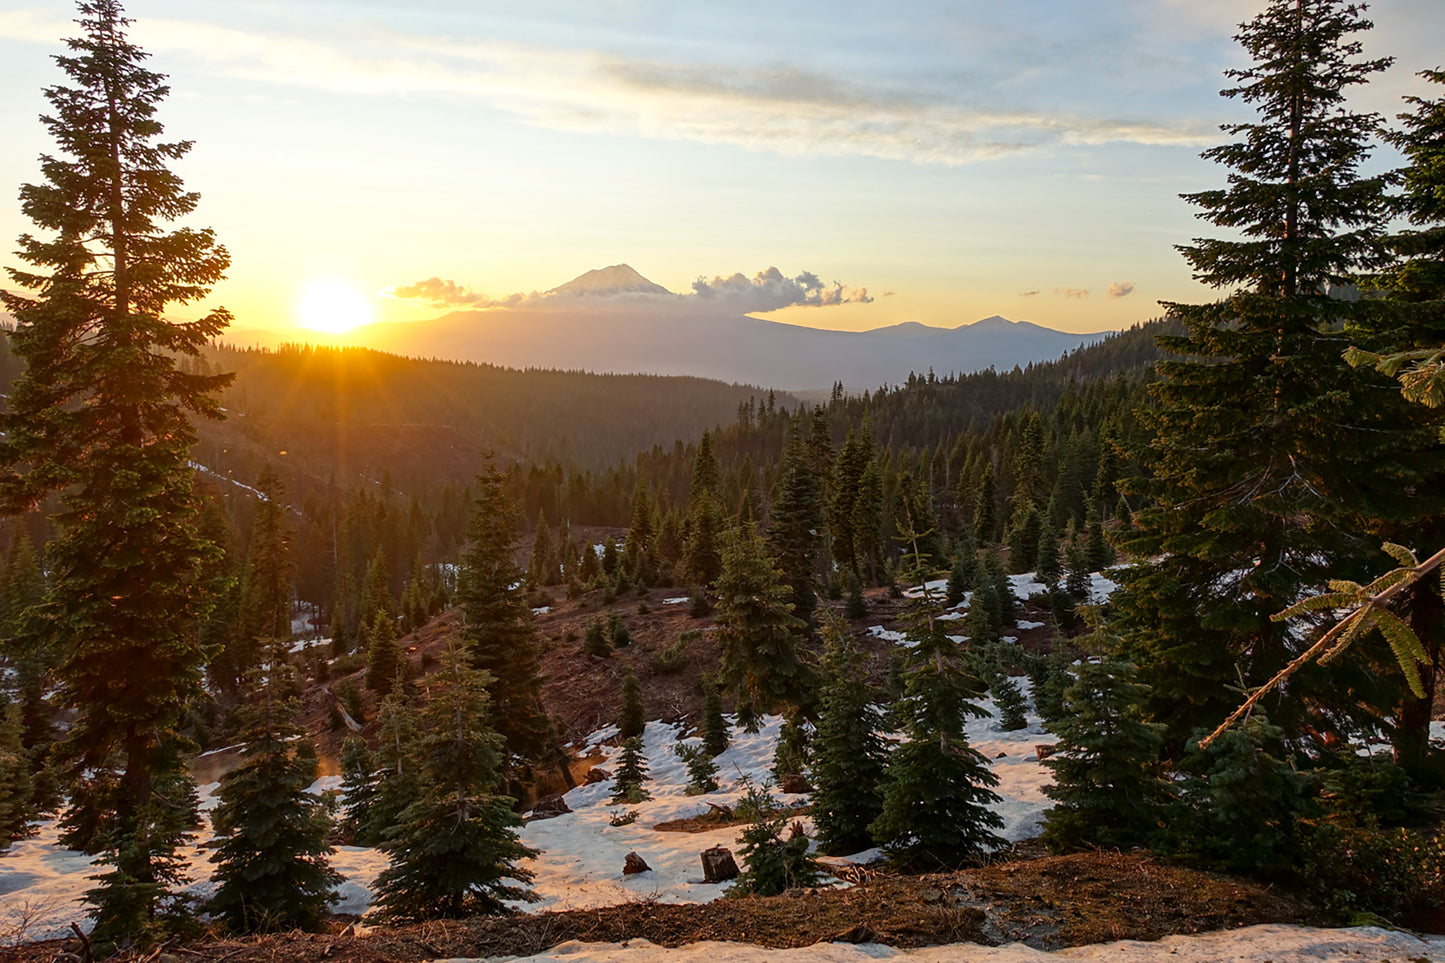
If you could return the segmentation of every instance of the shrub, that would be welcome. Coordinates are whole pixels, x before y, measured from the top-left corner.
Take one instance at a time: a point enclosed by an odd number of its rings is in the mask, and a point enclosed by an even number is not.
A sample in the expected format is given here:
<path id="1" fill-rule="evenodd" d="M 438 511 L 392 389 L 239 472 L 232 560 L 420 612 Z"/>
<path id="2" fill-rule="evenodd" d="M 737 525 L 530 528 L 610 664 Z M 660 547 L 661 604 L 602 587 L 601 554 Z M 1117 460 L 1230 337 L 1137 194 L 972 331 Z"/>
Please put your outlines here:
<path id="1" fill-rule="evenodd" d="M 686 665 L 688 660 L 684 638 L 679 638 L 676 642 L 654 655 L 650 663 L 656 672 L 671 672 L 678 671 Z"/>
<path id="2" fill-rule="evenodd" d="M 1367 925 L 1381 918 L 1399 922 L 1414 915 L 1433 912 L 1445 905 L 1445 836 L 1438 830 L 1429 835 L 1403 828 L 1383 830 L 1330 823 L 1317 827 L 1305 844 L 1304 876 L 1310 893 L 1321 905 L 1349 925 Z"/>
<path id="3" fill-rule="evenodd" d="M 788 830 L 786 814 L 778 805 L 766 788 L 760 789 L 745 781 L 746 795 L 736 812 L 753 814 L 753 823 L 742 834 L 742 871 L 728 891 L 729 896 L 757 895 L 762 896 L 777 895 L 791 889 L 816 885 L 822 873 L 820 865 L 809 851 L 809 841 L 800 822 L 796 822 Z"/>

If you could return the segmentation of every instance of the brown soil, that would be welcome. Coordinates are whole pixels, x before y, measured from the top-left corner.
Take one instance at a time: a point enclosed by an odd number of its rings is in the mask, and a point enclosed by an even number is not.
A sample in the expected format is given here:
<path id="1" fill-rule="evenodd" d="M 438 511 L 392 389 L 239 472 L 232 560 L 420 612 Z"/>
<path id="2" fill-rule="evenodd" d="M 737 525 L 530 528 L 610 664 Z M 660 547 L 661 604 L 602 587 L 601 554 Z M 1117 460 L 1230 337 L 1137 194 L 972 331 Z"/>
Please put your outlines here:
<path id="1" fill-rule="evenodd" d="M 439 958 L 534 954 L 566 941 L 620 942 L 637 938 L 672 947 L 705 940 L 744 942 L 773 947 L 799 947 L 822 941 L 883 943 L 904 948 L 967 942 L 994 945 L 1017 941 L 1048 949 L 1122 939 L 1156 940 L 1166 936 L 1269 923 L 1321 924 L 1318 914 L 1290 895 L 1226 877 L 1163 866 L 1141 854 L 1093 853 L 1013 861 L 949 874 L 909 877 L 878 875 L 853 888 L 795 891 L 778 897 L 725 899 L 702 905 L 670 905 L 644 901 L 604 908 L 369 929 L 358 937 L 345 920 L 336 920 L 331 933 L 282 935 L 241 940 L 197 940 L 165 948 L 173 959 L 243 963 L 306 963 L 326 959 L 368 963 L 420 961 Z M 49 963 L 59 952 L 79 950 L 77 940 L 24 945 L 7 958 L 17 963 Z M 122 959 L 156 959 L 139 954 Z"/>

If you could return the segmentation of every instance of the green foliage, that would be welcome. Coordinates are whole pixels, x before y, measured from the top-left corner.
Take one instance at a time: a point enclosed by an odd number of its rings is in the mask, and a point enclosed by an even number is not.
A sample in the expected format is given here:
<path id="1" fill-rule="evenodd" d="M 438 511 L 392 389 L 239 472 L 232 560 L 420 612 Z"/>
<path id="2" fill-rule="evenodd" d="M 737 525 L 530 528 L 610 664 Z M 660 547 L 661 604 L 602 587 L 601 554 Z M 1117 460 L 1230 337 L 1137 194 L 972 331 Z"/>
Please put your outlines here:
<path id="1" fill-rule="evenodd" d="M 14 841 L 30 834 L 29 821 L 36 816 L 35 797 L 30 758 L 23 745 L 21 707 L 18 703 L 4 701 L 4 693 L 0 691 L 0 853 L 4 852 Z"/>
<path id="2" fill-rule="evenodd" d="M 355 734 L 347 736 L 342 745 L 340 761 L 342 780 L 342 818 L 338 827 L 343 839 L 354 843 L 360 839 L 362 828 L 370 823 L 370 811 L 372 802 L 376 795 L 378 782 L 373 757 L 364 739 Z"/>
<path id="3" fill-rule="evenodd" d="M 1401 921 L 1438 912 L 1445 903 L 1445 835 L 1438 831 L 1427 833 L 1400 827 L 1388 829 L 1345 825 L 1331 822 L 1317 827 L 1307 838 L 1302 876 L 1312 897 L 1346 925 L 1374 925 L 1378 920 Z"/>
<path id="4" fill-rule="evenodd" d="M 1056 804 L 1046 812 L 1042 839 L 1055 853 L 1090 848 L 1125 850 L 1150 844 L 1167 816 L 1173 792 L 1163 773 L 1159 758 L 1163 745 L 1162 726 L 1146 721 L 1142 716 L 1143 687 L 1133 681 L 1134 667 L 1118 660 L 1081 664 L 1075 682 L 1066 690 L 1063 711 L 1049 726 L 1059 739 L 1056 753 L 1043 763 L 1054 773 L 1054 784 L 1043 791 Z"/>
<path id="5" fill-rule="evenodd" d="M 583 654 L 594 657 L 608 657 L 611 653 L 611 646 L 608 640 L 606 623 L 598 616 L 588 620 L 584 630 L 584 639 L 582 647 Z"/>
<path id="6" fill-rule="evenodd" d="M 21 210 L 39 231 L 19 238 L 17 255 L 26 267 L 7 269 L 14 286 L 37 295 L 0 292 L 0 300 L 17 322 L 6 341 L 27 367 L 10 385 L 0 423 L 0 515 L 27 512 L 53 492 L 62 492 L 47 561 L 52 577 L 45 617 L 58 653 L 59 703 L 76 714 L 56 753 L 72 781 L 104 769 L 119 772 L 105 810 L 76 815 L 94 826 L 105 869 L 86 898 L 95 909 L 98 941 L 154 937 L 161 905 L 182 876 L 175 850 L 185 830 L 156 807 L 182 768 L 175 732 L 199 690 L 203 657 L 198 634 L 210 583 L 201 576 L 217 549 L 197 534 L 198 500 L 190 460 L 195 434 L 188 417 L 220 418 L 216 396 L 231 376 L 197 374 L 193 361 L 231 318 L 220 307 L 191 322 L 169 323 L 174 307 L 202 302 L 228 266 L 229 256 L 209 229 L 167 228 L 193 211 L 199 201 L 166 166 L 189 152 L 190 142 L 157 143 L 164 131 L 155 114 L 169 90 L 161 75 L 143 67 L 147 54 L 127 39 L 124 14 L 115 0 L 80 3 L 80 33 L 55 60 L 68 79 L 43 91 L 50 107 L 42 121 L 58 148 L 41 161 L 42 182 L 20 188 Z"/>
<path id="7" fill-rule="evenodd" d="M 1001 672 L 990 682 L 990 689 L 994 698 L 1001 727 L 1005 731 L 1018 731 L 1027 727 L 1027 704 L 1017 683 L 1005 673 Z"/>
<path id="8" fill-rule="evenodd" d="M 726 750 L 729 744 L 729 726 L 723 714 L 721 694 L 715 682 L 709 678 L 702 681 L 703 697 L 703 719 L 702 723 L 703 735 L 703 748 L 710 757 L 716 757 Z"/>
<path id="9" fill-rule="evenodd" d="M 423 711 L 416 752 L 421 777 L 419 795 L 400 813 L 398 824 L 381 846 L 391 862 L 376 880 L 377 903 L 383 917 L 393 921 L 492 915 L 507 912 L 506 901 L 536 899 L 527 885 L 533 874 L 519 863 L 538 854 L 519 840 L 520 818 L 511 810 L 512 799 L 500 794 L 503 739 L 486 724 L 491 711 L 487 674 L 473 668 L 469 651 L 460 644 L 449 645 L 440 671 L 432 676 L 437 685 Z"/>
<path id="10" fill-rule="evenodd" d="M 724 570 L 717 583 L 718 599 L 716 622 L 721 650 L 719 677 L 757 712 L 772 712 L 781 705 L 799 706 L 807 703 L 811 684 L 810 674 L 799 658 L 797 649 L 806 623 L 793 615 L 793 605 L 788 599 L 794 590 L 782 581 L 782 573 L 770 562 L 755 528 L 748 525 L 734 535 L 724 553 Z"/>
<path id="11" fill-rule="evenodd" d="M 623 674 L 620 690 L 618 716 L 618 735 L 625 740 L 640 737 L 643 733 L 646 723 L 645 709 L 643 703 L 641 685 L 638 679 L 631 669 L 627 667 Z"/>
<path id="12" fill-rule="evenodd" d="M 609 641 L 613 649 L 621 649 L 631 644 L 630 633 L 620 614 L 615 612 L 609 613 L 608 626 Z"/>
<path id="13" fill-rule="evenodd" d="M 1175 836 L 1164 844 L 1191 862 L 1226 871 L 1266 877 L 1287 875 L 1303 861 L 1306 832 L 1304 821 L 1315 814 L 1314 789 L 1308 778 L 1283 761 L 1282 731 L 1258 714 L 1241 726 L 1227 730 L 1204 751 L 1192 742 L 1180 765 L 1185 775 L 1181 790 L 1186 813 L 1172 821 L 1171 831 Z"/>
<path id="14" fill-rule="evenodd" d="M 743 845 L 740 851 L 743 865 L 740 874 L 728 891 L 728 896 L 775 896 L 790 890 L 816 885 L 822 874 L 821 867 L 809 851 L 809 841 L 800 823 L 795 823 L 785 838 L 784 833 L 787 828 L 787 813 L 780 808 L 766 787 L 760 789 L 746 781 L 744 804 L 740 804 L 738 812 L 746 810 L 756 813 L 755 820 L 741 835 Z"/>
<path id="15" fill-rule="evenodd" d="M 608 824 L 613 827 L 622 827 L 634 824 L 641 813 L 637 810 L 629 810 L 616 813 L 609 817 Z"/>
<path id="16" fill-rule="evenodd" d="M 775 748 L 773 771 L 774 776 L 779 779 L 790 774 L 801 774 L 807 771 L 810 746 L 809 732 L 806 723 L 796 711 L 788 714 L 784 719 Z"/>
<path id="17" fill-rule="evenodd" d="M 686 764 L 689 774 L 689 782 L 685 791 L 688 796 L 715 792 L 720 788 L 716 778 L 720 768 L 702 745 L 692 745 L 680 742 L 675 745 L 675 753 Z"/>
<path id="18" fill-rule="evenodd" d="M 617 773 L 614 779 L 614 789 L 610 800 L 611 804 L 628 803 L 636 804 L 652 798 L 644 787 L 644 783 L 649 780 L 647 762 L 640 737 L 634 736 L 625 741 Z"/>
<path id="19" fill-rule="evenodd" d="M 399 641 L 393 619 L 385 610 L 380 610 L 368 633 L 367 659 L 364 680 L 365 686 L 383 697 L 391 693 L 396 680 L 409 666 Z"/>
<path id="20" fill-rule="evenodd" d="M 679 671 L 686 666 L 688 662 L 686 632 L 683 636 L 670 645 L 653 656 L 650 663 L 655 672 L 670 673 Z"/>
<path id="21" fill-rule="evenodd" d="M 457 598 L 464 615 L 462 633 L 472 653 L 472 666 L 490 676 L 489 688 L 497 731 L 502 735 L 508 756 L 537 759 L 554 750 L 554 732 L 541 700 L 540 660 L 531 610 L 527 602 L 523 575 L 514 560 L 519 524 L 519 505 L 506 491 L 504 474 L 489 458 L 487 467 L 478 475 L 467 535 L 468 546 L 462 556 Z"/>
<path id="22" fill-rule="evenodd" d="M 973 588 L 977 572 L 977 562 L 976 553 L 971 551 L 960 551 L 951 570 L 945 590 L 944 602 L 947 607 L 956 607 L 964 601 L 966 593 Z"/>
<path id="23" fill-rule="evenodd" d="M 415 756 L 418 727 L 416 716 L 402 693 L 394 692 L 383 700 L 378 717 L 377 747 L 374 757 L 376 768 L 375 793 L 358 828 L 357 840 L 360 845 L 377 846 L 396 831 L 403 811 L 416 799 L 420 791 L 419 773 Z"/>
<path id="24" fill-rule="evenodd" d="M 804 428 L 800 420 L 791 430 L 780 468 L 779 489 L 771 507 L 767 539 L 767 546 L 774 564 L 789 590 L 784 599 L 790 602 L 793 615 L 805 623 L 811 619 L 817 600 L 817 554 L 820 548 L 820 532 L 824 529 L 821 482 L 804 436 Z M 724 572 L 717 587 L 722 592 L 730 551 L 736 544 L 724 552 Z M 759 706 L 765 711 L 770 711 L 770 704 L 763 700 Z"/>
<path id="25" fill-rule="evenodd" d="M 870 832 L 897 863 L 908 867 L 946 869 L 980 858 L 1003 841 L 991 831 L 1002 826 L 1001 818 L 987 807 L 999 798 L 989 787 L 999 784 L 986 759 L 970 746 L 965 735 L 965 720 L 985 714 L 972 700 L 983 687 L 966 669 L 955 646 L 936 617 L 935 602 L 927 590 L 912 603 L 908 616 L 908 638 L 913 642 L 904 676 L 905 694 L 898 706 L 909 739 L 893 751 L 888 764 L 880 816 L 870 825 Z M 910 580 L 923 583 L 927 575 L 914 541 Z"/>
<path id="26" fill-rule="evenodd" d="M 243 712 L 245 748 L 241 765 L 222 776 L 219 792 L 220 801 L 211 818 L 221 845 L 213 858 L 216 890 L 206 909 L 233 931 L 247 933 L 318 927 L 338 897 L 332 889 L 343 880 L 326 862 L 333 849 L 327 841 L 331 821 L 321 801 L 306 791 L 316 778 L 316 754 L 300 752 L 294 740 L 307 737 L 295 721 L 300 703 L 282 697 L 286 688 L 284 655 L 273 645 L 265 675 L 252 671 L 258 701 Z"/>
<path id="27" fill-rule="evenodd" d="M 858 852 L 873 844 L 867 828 L 881 812 L 882 799 L 880 787 L 884 779 L 888 745 L 880 733 L 887 728 L 866 680 L 866 657 L 844 625 L 833 619 L 824 622 L 825 651 L 822 668 L 823 680 L 809 776 L 814 789 L 812 814 L 821 849 L 832 856 Z"/>

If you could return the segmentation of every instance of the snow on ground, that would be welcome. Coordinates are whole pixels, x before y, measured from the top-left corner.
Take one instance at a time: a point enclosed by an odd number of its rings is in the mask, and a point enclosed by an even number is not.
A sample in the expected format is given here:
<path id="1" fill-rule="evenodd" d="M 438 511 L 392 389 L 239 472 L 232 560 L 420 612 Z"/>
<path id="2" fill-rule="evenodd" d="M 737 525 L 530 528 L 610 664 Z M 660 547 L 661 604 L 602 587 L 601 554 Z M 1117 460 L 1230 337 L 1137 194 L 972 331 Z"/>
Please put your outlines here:
<path id="1" fill-rule="evenodd" d="M 670 605 L 681 604 L 690 602 L 690 597 L 674 597 L 672 598 L 666 598 L 663 600 L 663 604 Z"/>
<path id="2" fill-rule="evenodd" d="M 1331 930 L 1277 925 L 1259 925 L 1237 930 L 1168 937 L 1156 943 L 1124 941 L 1046 952 L 1018 944 L 996 947 L 961 944 L 913 949 L 901 949 L 875 944 L 820 943 L 797 949 L 772 949 L 749 944 L 702 942 L 668 950 L 641 939 L 622 944 L 563 943 L 538 956 L 495 958 L 492 963 L 504 960 L 533 963 L 703 963 L 726 960 L 730 963 L 871 963 L 876 960 L 903 963 L 1036 963 L 1107 960 L 1111 963 L 1155 963 L 1161 959 L 1184 963 L 1271 963 L 1278 960 L 1325 961 L 1445 960 L 1445 937 L 1425 937 L 1373 927 Z"/>

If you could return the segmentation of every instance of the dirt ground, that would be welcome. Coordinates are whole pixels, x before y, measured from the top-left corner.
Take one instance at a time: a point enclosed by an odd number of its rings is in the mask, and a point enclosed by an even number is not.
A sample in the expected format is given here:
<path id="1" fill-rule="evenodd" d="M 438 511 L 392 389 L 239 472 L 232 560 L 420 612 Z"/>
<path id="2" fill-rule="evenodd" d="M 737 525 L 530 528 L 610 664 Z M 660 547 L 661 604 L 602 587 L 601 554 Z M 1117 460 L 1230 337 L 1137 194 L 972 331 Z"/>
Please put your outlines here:
<path id="1" fill-rule="evenodd" d="M 711 903 L 674 905 L 643 901 L 606 908 L 359 929 L 349 919 L 335 918 L 327 934 L 294 933 L 243 939 L 199 939 L 114 959 L 248 963 L 312 963 L 319 960 L 409 963 L 440 958 L 535 954 L 565 941 L 619 942 L 636 938 L 671 947 L 706 940 L 744 942 L 779 948 L 804 946 L 819 942 L 873 942 L 908 948 L 970 941 L 990 946 L 1019 941 L 1047 949 L 1124 939 L 1152 941 L 1167 936 L 1270 923 L 1322 924 L 1322 916 L 1289 894 L 1222 876 L 1160 865 L 1144 854 L 1092 853 L 1058 857 L 1022 858 L 949 874 L 918 876 L 873 875 L 851 888 L 808 889 L 766 898 L 719 899 Z M 3 958 L 14 963 L 43 963 L 84 958 L 79 940 L 74 939 L 25 945 Z"/>

